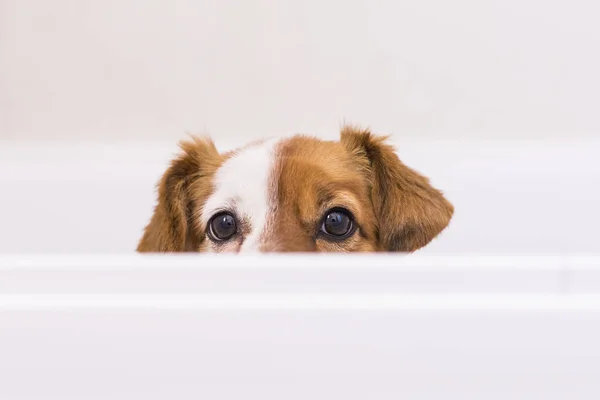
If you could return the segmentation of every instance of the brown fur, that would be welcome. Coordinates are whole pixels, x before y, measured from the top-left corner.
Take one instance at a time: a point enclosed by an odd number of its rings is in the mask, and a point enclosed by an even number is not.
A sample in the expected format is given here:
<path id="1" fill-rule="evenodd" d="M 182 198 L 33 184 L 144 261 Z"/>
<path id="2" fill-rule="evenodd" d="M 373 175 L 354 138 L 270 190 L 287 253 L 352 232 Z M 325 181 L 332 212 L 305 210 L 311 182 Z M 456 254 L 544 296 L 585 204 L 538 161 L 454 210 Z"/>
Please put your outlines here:
<path id="1" fill-rule="evenodd" d="M 455 210 L 439 190 L 432 187 L 428 179 L 402 163 L 384 137 L 374 135 L 368 131 L 345 126 L 339 142 L 321 140 L 306 136 L 297 136 L 278 144 L 278 156 L 269 187 L 273 192 L 275 208 L 268 218 L 266 228 L 262 234 L 260 250 L 266 252 L 340 252 L 362 251 L 412 252 L 426 245 L 447 226 Z M 139 244 L 138 251 L 180 252 L 185 251 L 239 251 L 243 238 L 220 247 L 209 246 L 204 227 L 198 225 L 203 205 L 213 189 L 213 176 L 223 161 L 233 154 L 219 155 L 211 141 L 196 139 L 182 144 L 183 153 L 175 159 L 158 184 L 158 204 Z M 358 226 L 356 233 L 345 241 L 333 242 L 323 239 L 318 233 L 319 223 L 325 212 L 333 206 L 344 207 L 353 213 Z"/>
<path id="2" fill-rule="evenodd" d="M 347 127 L 341 131 L 341 142 L 355 155 L 369 160 L 370 168 L 369 179 L 372 187 L 371 196 L 374 211 L 377 218 L 379 242 L 385 251 L 393 251 L 412 252 L 426 245 L 448 225 L 454 213 L 454 207 L 443 195 L 440 191 L 432 187 L 427 178 L 402 163 L 391 146 L 385 143 L 386 137 L 378 137 L 365 130 L 359 130 Z"/>
<path id="3" fill-rule="evenodd" d="M 298 136 L 284 142 L 279 150 L 279 160 L 274 177 L 277 183 L 277 210 L 271 223 L 275 226 L 266 228 L 269 233 L 264 241 L 267 251 L 299 251 L 324 252 L 377 251 L 374 220 L 375 221 L 370 200 L 369 182 L 365 177 L 366 160 L 357 159 L 338 142 L 325 141 L 305 136 Z M 336 206 L 346 208 L 354 215 L 359 228 L 353 236 L 342 242 L 333 242 L 324 240 L 317 234 L 319 223 L 326 211 Z"/>
<path id="4" fill-rule="evenodd" d="M 213 142 L 209 139 L 194 138 L 190 141 L 184 141 L 179 144 L 183 153 L 173 160 L 158 184 L 158 201 L 151 219 L 145 230 L 137 248 L 137 252 L 193 252 L 198 250 L 205 237 L 204 233 L 196 222 L 198 214 L 201 210 L 202 205 L 212 191 L 212 176 L 226 157 L 219 154 Z"/>

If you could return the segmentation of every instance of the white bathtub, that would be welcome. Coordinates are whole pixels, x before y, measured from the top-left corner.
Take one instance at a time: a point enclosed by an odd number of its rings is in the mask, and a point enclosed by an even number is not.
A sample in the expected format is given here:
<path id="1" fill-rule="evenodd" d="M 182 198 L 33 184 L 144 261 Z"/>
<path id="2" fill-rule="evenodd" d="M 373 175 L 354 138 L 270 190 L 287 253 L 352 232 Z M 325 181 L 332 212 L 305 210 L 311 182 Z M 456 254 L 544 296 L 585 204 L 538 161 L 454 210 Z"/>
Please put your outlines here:
<path id="1" fill-rule="evenodd" d="M 600 191 L 599 144 L 595 142 L 421 142 L 398 143 L 402 159 L 428 175 L 456 205 L 457 213 L 448 230 L 423 251 L 411 256 L 310 257 L 282 256 L 213 257 L 140 256 L 132 252 L 154 204 L 154 186 L 175 146 L 161 143 L 1 143 L 0 157 L 0 399 L 308 399 L 576 399 L 600 398 L 600 252 L 598 241 Z"/>
<path id="2" fill-rule="evenodd" d="M 0 399 L 274 399 L 549 399 L 594 399 L 600 395 L 599 365 L 600 361 L 600 257 L 467 257 L 453 256 L 375 257 L 328 257 L 272 256 L 223 257 L 63 256 L 0 256 Z"/>

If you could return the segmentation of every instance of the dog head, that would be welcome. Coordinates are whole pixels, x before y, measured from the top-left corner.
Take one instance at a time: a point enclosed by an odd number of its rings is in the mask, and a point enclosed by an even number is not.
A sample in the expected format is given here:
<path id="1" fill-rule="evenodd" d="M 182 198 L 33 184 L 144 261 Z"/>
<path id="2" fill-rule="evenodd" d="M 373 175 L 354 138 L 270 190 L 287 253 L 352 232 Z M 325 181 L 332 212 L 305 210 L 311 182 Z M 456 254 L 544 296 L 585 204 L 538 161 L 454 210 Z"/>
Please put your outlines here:
<path id="1" fill-rule="evenodd" d="M 374 135 L 368 131 L 345 126 L 338 141 L 325 141 L 302 135 L 256 142 L 231 152 L 220 154 L 209 138 L 195 138 L 181 143 L 182 152 L 170 165 L 158 184 L 158 203 L 137 247 L 138 252 L 237 252 L 248 251 L 271 252 L 412 252 L 426 245 L 448 225 L 454 211 L 452 204 L 420 174 L 402 163 L 384 137 Z"/>

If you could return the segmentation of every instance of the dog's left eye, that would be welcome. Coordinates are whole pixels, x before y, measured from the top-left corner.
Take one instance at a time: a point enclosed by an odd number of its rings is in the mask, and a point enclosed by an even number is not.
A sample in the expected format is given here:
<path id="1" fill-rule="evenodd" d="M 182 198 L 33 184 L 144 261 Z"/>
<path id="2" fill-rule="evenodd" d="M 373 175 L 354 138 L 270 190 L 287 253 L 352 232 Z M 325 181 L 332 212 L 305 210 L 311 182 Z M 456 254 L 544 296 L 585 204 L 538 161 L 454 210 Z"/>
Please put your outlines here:
<path id="1" fill-rule="evenodd" d="M 341 208 L 335 208 L 327 212 L 324 217 L 321 226 L 321 231 L 327 239 L 338 240 L 342 240 L 347 238 L 353 234 L 355 230 L 355 225 L 353 216 L 349 211 Z"/>
<path id="2" fill-rule="evenodd" d="M 216 215 L 212 217 L 209 223 L 208 236 L 214 241 L 222 241 L 227 240 L 234 236 L 237 232 L 237 225 L 235 217 L 232 214 L 225 212 Z"/>

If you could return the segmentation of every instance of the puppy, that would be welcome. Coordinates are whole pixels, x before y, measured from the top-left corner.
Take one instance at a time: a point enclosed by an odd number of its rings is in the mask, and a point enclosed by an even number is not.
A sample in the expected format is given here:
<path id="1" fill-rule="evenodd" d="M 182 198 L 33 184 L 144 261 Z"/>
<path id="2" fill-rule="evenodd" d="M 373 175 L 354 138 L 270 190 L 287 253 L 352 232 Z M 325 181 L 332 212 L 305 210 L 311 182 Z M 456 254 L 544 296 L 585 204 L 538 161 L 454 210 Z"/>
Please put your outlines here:
<path id="1" fill-rule="evenodd" d="M 209 138 L 195 138 L 181 143 L 182 153 L 173 160 L 158 184 L 158 202 L 137 248 L 139 252 L 412 252 L 425 246 L 449 224 L 455 209 L 440 191 L 431 186 L 428 179 L 402 163 L 384 137 L 353 127 L 343 127 L 339 141 L 325 141 L 302 135 L 256 142 L 221 155 Z"/>

